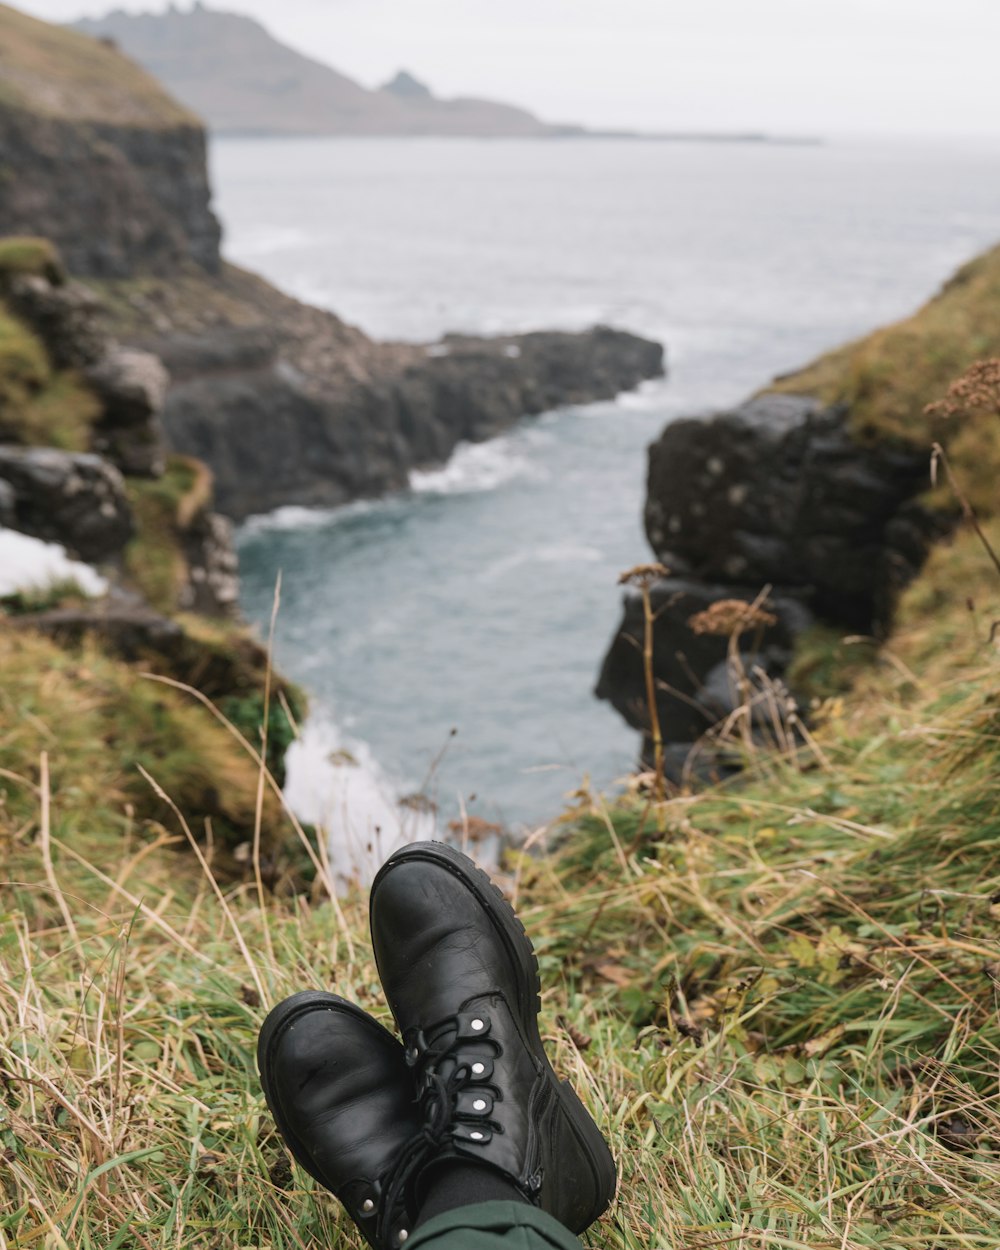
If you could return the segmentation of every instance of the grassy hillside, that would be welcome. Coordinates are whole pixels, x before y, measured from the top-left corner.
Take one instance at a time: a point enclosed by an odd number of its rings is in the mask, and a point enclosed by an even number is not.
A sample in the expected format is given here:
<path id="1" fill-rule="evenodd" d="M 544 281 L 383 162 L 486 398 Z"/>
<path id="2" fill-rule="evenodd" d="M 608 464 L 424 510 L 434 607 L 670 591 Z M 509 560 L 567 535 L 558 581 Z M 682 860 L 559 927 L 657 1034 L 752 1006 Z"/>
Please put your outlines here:
<path id="1" fill-rule="evenodd" d="M 967 263 L 944 287 L 942 291 L 911 317 L 825 355 L 802 370 L 776 380 L 768 389 L 788 393 L 813 395 L 826 402 L 848 405 L 852 428 L 860 440 L 890 440 L 923 450 L 937 440 L 945 442 L 975 504 L 990 510 L 996 507 L 996 483 L 1000 478 L 1000 421 L 964 423 L 943 421 L 925 412 L 925 406 L 939 399 L 953 379 L 979 359 L 1000 356 L 1000 246 Z"/>
<path id="2" fill-rule="evenodd" d="M 0 104 L 12 105 L 47 116 L 76 121 L 105 122 L 123 126 L 162 127 L 200 124 L 195 116 L 174 101 L 155 80 L 122 53 L 79 32 L 40 21 L 0 3 Z"/>
<path id="3" fill-rule="evenodd" d="M 609 1134 L 624 1178 L 615 1211 L 587 1239 L 592 1246 L 865 1250 L 995 1250 L 1000 1176 L 998 891 L 1000 887 L 1000 656 L 988 628 L 1000 615 L 1000 585 L 975 539 L 964 534 L 935 556 L 902 605 L 898 634 L 852 698 L 825 705 L 818 751 L 794 762 L 759 758 L 740 781 L 718 792 L 669 800 L 658 822 L 640 794 L 610 806 L 588 798 L 562 820 L 563 849 L 548 859 L 514 858 L 506 880 L 541 954 L 545 1033 L 559 1069 L 573 1079 Z M 368 943 L 364 894 L 330 898 L 320 870 L 312 899 L 276 899 L 253 883 L 220 890 L 209 871 L 167 843 L 188 837 L 170 806 L 126 817 L 101 735 L 58 716 L 65 670 L 52 677 L 48 707 L 31 706 L 26 745 L 8 759 L 0 821 L 7 920 L 0 952 L 0 1065 L 5 1073 L 5 1199 L 0 1241 L 70 1248 L 212 1246 L 323 1250 L 333 1244 L 360 1245 L 328 1196 L 286 1162 L 255 1082 L 255 1032 L 272 1002 L 304 986 L 331 988 L 384 1015 Z M 147 769 L 184 810 L 183 774 L 152 758 Z M 227 775 L 229 802 L 254 802 L 254 779 Z M 88 656 L 80 661 L 98 690 L 106 675 Z M 49 752 L 49 790 L 38 764 L 42 745 Z M 11 743 L 12 723 L 0 721 L 0 740 Z"/>

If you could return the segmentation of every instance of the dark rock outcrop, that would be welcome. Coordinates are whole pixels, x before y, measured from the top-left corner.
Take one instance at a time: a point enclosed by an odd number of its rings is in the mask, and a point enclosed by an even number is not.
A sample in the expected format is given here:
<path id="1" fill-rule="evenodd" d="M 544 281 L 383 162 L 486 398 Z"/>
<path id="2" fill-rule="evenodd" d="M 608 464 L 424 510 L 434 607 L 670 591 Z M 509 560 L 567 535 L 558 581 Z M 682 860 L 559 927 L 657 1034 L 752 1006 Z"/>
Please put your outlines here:
<path id="1" fill-rule="evenodd" d="M 135 529 L 121 474 L 102 457 L 87 453 L 71 453 L 50 448 L 25 448 L 0 446 L 0 482 L 6 483 L 13 498 L 11 526 L 20 531 L 48 541 L 60 543 L 72 554 L 89 563 L 116 558 Z"/>
<path id="2" fill-rule="evenodd" d="M 165 359 L 173 380 L 163 418 L 171 447 L 204 460 L 214 471 L 219 509 L 237 519 L 287 503 L 332 505 L 405 487 L 411 468 L 444 462 L 460 441 L 481 441 L 502 432 L 522 416 L 563 405 L 609 398 L 664 370 L 661 345 L 603 326 L 582 334 L 539 333 L 495 339 L 450 336 L 429 349 L 405 344 L 375 344 L 361 336 L 346 344 L 333 365 L 316 357 L 317 337 L 282 342 L 258 329 L 235 327 L 150 342 Z"/>
<path id="3" fill-rule="evenodd" d="M 850 436 L 846 411 L 799 396 L 763 394 L 731 411 L 673 422 L 650 448 L 645 518 L 647 535 L 658 558 L 674 573 L 650 588 L 656 616 L 654 654 L 658 713 L 674 764 L 684 759 L 693 744 L 732 713 L 735 706 L 734 669 L 779 681 L 791 660 L 796 636 L 818 619 L 852 632 L 878 635 L 888 626 L 899 590 L 919 571 L 932 541 L 942 533 L 942 522 L 916 500 L 928 483 L 928 455 L 883 444 L 865 447 Z M 629 724 L 648 735 L 650 725 L 641 652 L 636 645 L 643 628 L 639 593 L 627 592 L 623 621 L 605 658 L 595 694 L 611 702 Z M 777 619 L 771 626 L 741 633 L 734 658 L 727 638 L 693 633 L 689 618 L 720 600 L 755 601 L 765 587 L 771 587 L 766 609 Z"/>
<path id="4" fill-rule="evenodd" d="M 919 570 L 935 530 L 933 522 L 910 503 L 928 484 L 928 455 L 885 445 L 862 447 L 848 434 L 845 409 L 826 408 L 809 398 L 764 394 L 731 411 L 671 424 L 651 447 L 645 519 L 647 536 L 659 559 L 673 569 L 701 579 L 792 588 L 822 617 L 866 633 L 887 624 L 895 594 Z"/>
<path id="5" fill-rule="evenodd" d="M 720 599 L 738 599 L 752 604 L 760 589 L 671 577 L 653 583 L 650 592 L 655 619 L 653 643 L 661 728 L 666 741 L 692 743 L 732 711 L 734 695 L 727 666 L 728 638 L 693 632 L 689 620 Z M 603 663 L 596 690 L 597 697 L 611 701 L 631 726 L 646 735 L 650 727 L 641 649 L 644 625 L 640 592 L 630 587 L 624 597 L 624 616 Z M 772 595 L 768 609 L 777 621 L 744 636 L 743 664 L 747 673 L 757 668 L 772 676 L 781 675 L 791 658 L 795 635 L 813 623 L 814 617 L 800 599 L 790 594 Z"/>
<path id="6" fill-rule="evenodd" d="M 101 414 L 93 429 L 93 448 L 110 459 L 127 475 L 156 478 L 163 473 L 165 466 L 165 443 L 160 416 L 167 395 L 168 375 L 161 361 L 150 353 L 113 346 L 86 372 L 86 378 L 101 403 Z"/>
<path id="7" fill-rule="evenodd" d="M 64 274 L 54 273 L 47 275 L 0 275 L 0 288 L 7 306 L 29 326 L 45 344 L 48 355 L 55 368 L 84 368 L 96 363 L 107 350 L 107 335 L 101 324 L 101 305 L 95 294 L 83 284 L 67 280 Z"/>

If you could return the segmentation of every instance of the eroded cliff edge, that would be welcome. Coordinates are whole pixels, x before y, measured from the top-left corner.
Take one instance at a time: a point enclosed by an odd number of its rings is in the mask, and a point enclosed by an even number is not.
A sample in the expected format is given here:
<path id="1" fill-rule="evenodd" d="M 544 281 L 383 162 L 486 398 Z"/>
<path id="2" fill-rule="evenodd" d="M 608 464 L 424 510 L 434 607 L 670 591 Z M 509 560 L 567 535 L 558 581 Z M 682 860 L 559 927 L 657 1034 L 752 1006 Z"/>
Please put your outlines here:
<path id="1" fill-rule="evenodd" d="M 162 416 L 169 450 L 202 458 L 215 474 L 218 507 L 234 519 L 289 503 L 334 505 L 404 487 L 410 469 L 442 462 L 460 441 L 490 438 L 523 416 L 561 405 L 606 399 L 664 371 L 661 345 L 603 326 L 581 334 L 542 333 L 495 339 L 453 337 L 425 346 L 378 343 L 329 313 L 302 304 L 220 258 L 220 229 L 212 212 L 202 124 L 120 51 L 76 31 L 53 27 L 0 5 L 0 216 L 5 232 L 46 236 L 56 243 L 71 274 L 95 281 L 112 314 L 112 331 L 123 345 L 152 352 L 164 361 L 172 378 Z"/>
<path id="2" fill-rule="evenodd" d="M 434 344 L 378 343 L 330 313 L 300 304 L 244 270 L 225 264 L 211 281 L 194 271 L 166 282 L 155 277 L 102 285 L 119 338 L 163 358 L 172 379 L 163 416 L 170 446 L 205 460 L 214 472 L 219 507 L 235 520 L 289 503 L 332 506 L 406 487 L 410 470 L 444 462 L 460 441 L 480 441 L 497 435 L 521 418 L 559 406 L 607 399 L 663 373 L 663 346 L 622 331 L 600 326 L 582 333 L 543 332 L 492 338 L 451 335 Z"/>
<path id="3" fill-rule="evenodd" d="M 931 490 L 931 450 L 941 444 L 972 505 L 986 515 L 995 510 L 1000 462 L 994 421 L 928 411 L 960 373 L 978 360 L 1000 354 L 1000 247 L 965 265 L 932 300 L 913 316 L 832 352 L 728 411 L 697 415 L 671 423 L 649 450 L 645 527 L 651 549 L 670 573 L 650 588 L 656 616 L 654 648 L 657 703 L 672 775 L 679 780 L 697 742 L 700 772 L 718 776 L 721 762 L 712 742 L 747 694 L 734 680 L 731 638 L 698 631 L 697 615 L 722 599 L 752 603 L 766 591 L 770 618 L 739 631 L 736 654 L 741 670 L 782 691 L 790 670 L 802 669 L 803 641 L 829 627 L 826 637 L 878 640 L 887 634 L 899 594 L 920 570 L 932 545 L 952 528 L 959 514 L 956 498 L 942 487 Z M 625 597 L 624 616 L 602 665 L 596 692 L 646 736 L 651 728 L 638 642 L 643 630 L 641 596 L 631 589 Z"/>

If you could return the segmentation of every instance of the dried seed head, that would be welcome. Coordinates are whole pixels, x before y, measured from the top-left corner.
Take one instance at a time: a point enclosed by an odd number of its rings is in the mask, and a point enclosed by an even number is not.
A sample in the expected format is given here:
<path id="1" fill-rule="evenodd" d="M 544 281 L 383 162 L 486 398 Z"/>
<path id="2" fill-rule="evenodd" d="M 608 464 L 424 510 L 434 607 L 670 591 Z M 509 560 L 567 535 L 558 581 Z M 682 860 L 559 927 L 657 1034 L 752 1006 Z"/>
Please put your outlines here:
<path id="1" fill-rule="evenodd" d="M 944 398 L 925 407 L 925 415 L 934 418 L 967 418 L 985 414 L 1000 415 L 1000 359 L 993 358 L 977 362 L 951 384 Z"/>
<path id="2" fill-rule="evenodd" d="M 618 579 L 618 585 L 628 584 L 646 588 L 653 582 L 669 575 L 670 570 L 661 563 L 650 563 L 637 565 L 621 573 Z"/>
<path id="3" fill-rule="evenodd" d="M 690 617 L 687 624 L 695 634 L 728 637 L 758 626 L 763 627 L 776 624 L 778 617 L 758 604 L 735 599 L 726 599 L 717 601 L 704 610 Z"/>

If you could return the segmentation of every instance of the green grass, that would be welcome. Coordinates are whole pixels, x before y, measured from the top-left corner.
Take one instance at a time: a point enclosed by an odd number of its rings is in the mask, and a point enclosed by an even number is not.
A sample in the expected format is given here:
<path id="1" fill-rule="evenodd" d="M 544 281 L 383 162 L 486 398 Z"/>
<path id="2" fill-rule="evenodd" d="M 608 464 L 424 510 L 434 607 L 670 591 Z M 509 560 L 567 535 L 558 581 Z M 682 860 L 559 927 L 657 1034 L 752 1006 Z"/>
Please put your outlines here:
<path id="1" fill-rule="evenodd" d="M 66 282 L 66 274 L 56 247 L 48 239 L 26 236 L 7 236 L 0 239 L 0 281 L 16 276 L 41 276 L 56 285 Z"/>
<path id="2" fill-rule="evenodd" d="M 43 344 L 33 332 L 0 301 L 0 439 L 26 445 L 54 446 L 66 450 L 85 450 L 89 445 L 91 429 L 100 412 L 99 403 L 74 371 L 57 371 L 52 368 Z"/>
<path id="3" fill-rule="evenodd" d="M 125 552 L 125 565 L 128 575 L 151 605 L 163 612 L 169 613 L 177 610 L 180 594 L 187 581 L 187 566 L 183 552 L 183 535 L 196 514 L 211 499 L 211 476 L 204 464 L 187 457 L 171 456 L 163 475 L 156 479 L 130 478 L 127 483 L 129 501 L 135 518 L 137 533 Z"/>
<path id="4" fill-rule="evenodd" d="M 863 442 L 889 442 L 919 449 L 929 448 L 934 441 L 944 442 L 975 506 L 987 511 L 997 508 L 996 482 L 1000 479 L 1000 421 L 984 419 L 966 422 L 942 421 L 925 414 L 925 406 L 943 397 L 950 383 L 976 361 L 1000 355 L 1000 248 L 993 249 L 964 266 L 938 295 L 912 316 L 825 355 L 803 369 L 774 381 L 769 390 L 815 396 L 825 402 L 848 405 L 853 435 Z"/>
<path id="5" fill-rule="evenodd" d="M 658 821 L 641 792 L 611 804 L 586 798 L 559 823 L 549 857 L 514 856 L 504 878 L 541 956 L 544 1033 L 557 1068 L 571 1078 L 609 1136 L 623 1176 L 616 1207 L 584 1240 L 622 1250 L 739 1246 L 796 1250 L 995 1250 L 1000 1219 L 1000 1020 L 1000 915 L 1000 658 L 988 627 L 1000 614 L 1000 587 L 972 536 L 965 534 L 937 553 L 901 605 L 899 628 L 886 653 L 859 673 L 853 693 L 828 699 L 816 754 L 795 763 L 760 759 L 729 788 L 668 800 Z M 15 717 L 0 722 L 7 797 L 2 813 L 6 921 L 0 933 L 0 1064 L 5 1074 L 0 1244 L 71 1248 L 210 1246 L 313 1249 L 362 1245 L 329 1196 L 297 1169 L 288 1170 L 254 1076 L 254 1036 L 269 1005 L 301 987 L 331 988 L 384 1016 L 368 941 L 364 893 L 333 900 L 319 871 L 312 895 L 290 899 L 259 892 L 252 876 L 217 887 L 191 856 L 157 842 L 184 834 L 169 808 L 143 821 L 122 803 L 138 797 L 112 760 L 119 746 L 60 699 L 80 681 L 97 708 L 122 699 L 99 660 L 89 655 L 29 664 L 45 680 L 24 685 Z M 183 774 L 148 756 L 149 770 L 184 807 Z M 43 746 L 51 755 L 51 807 L 37 765 Z"/>
<path id="6" fill-rule="evenodd" d="M 167 127 L 201 125 L 193 115 L 172 99 L 158 82 L 125 55 L 81 33 L 35 19 L 8 6 L 0 4 L 0 104 L 12 105 L 43 115 L 77 121 L 97 121 L 123 126 Z"/>

